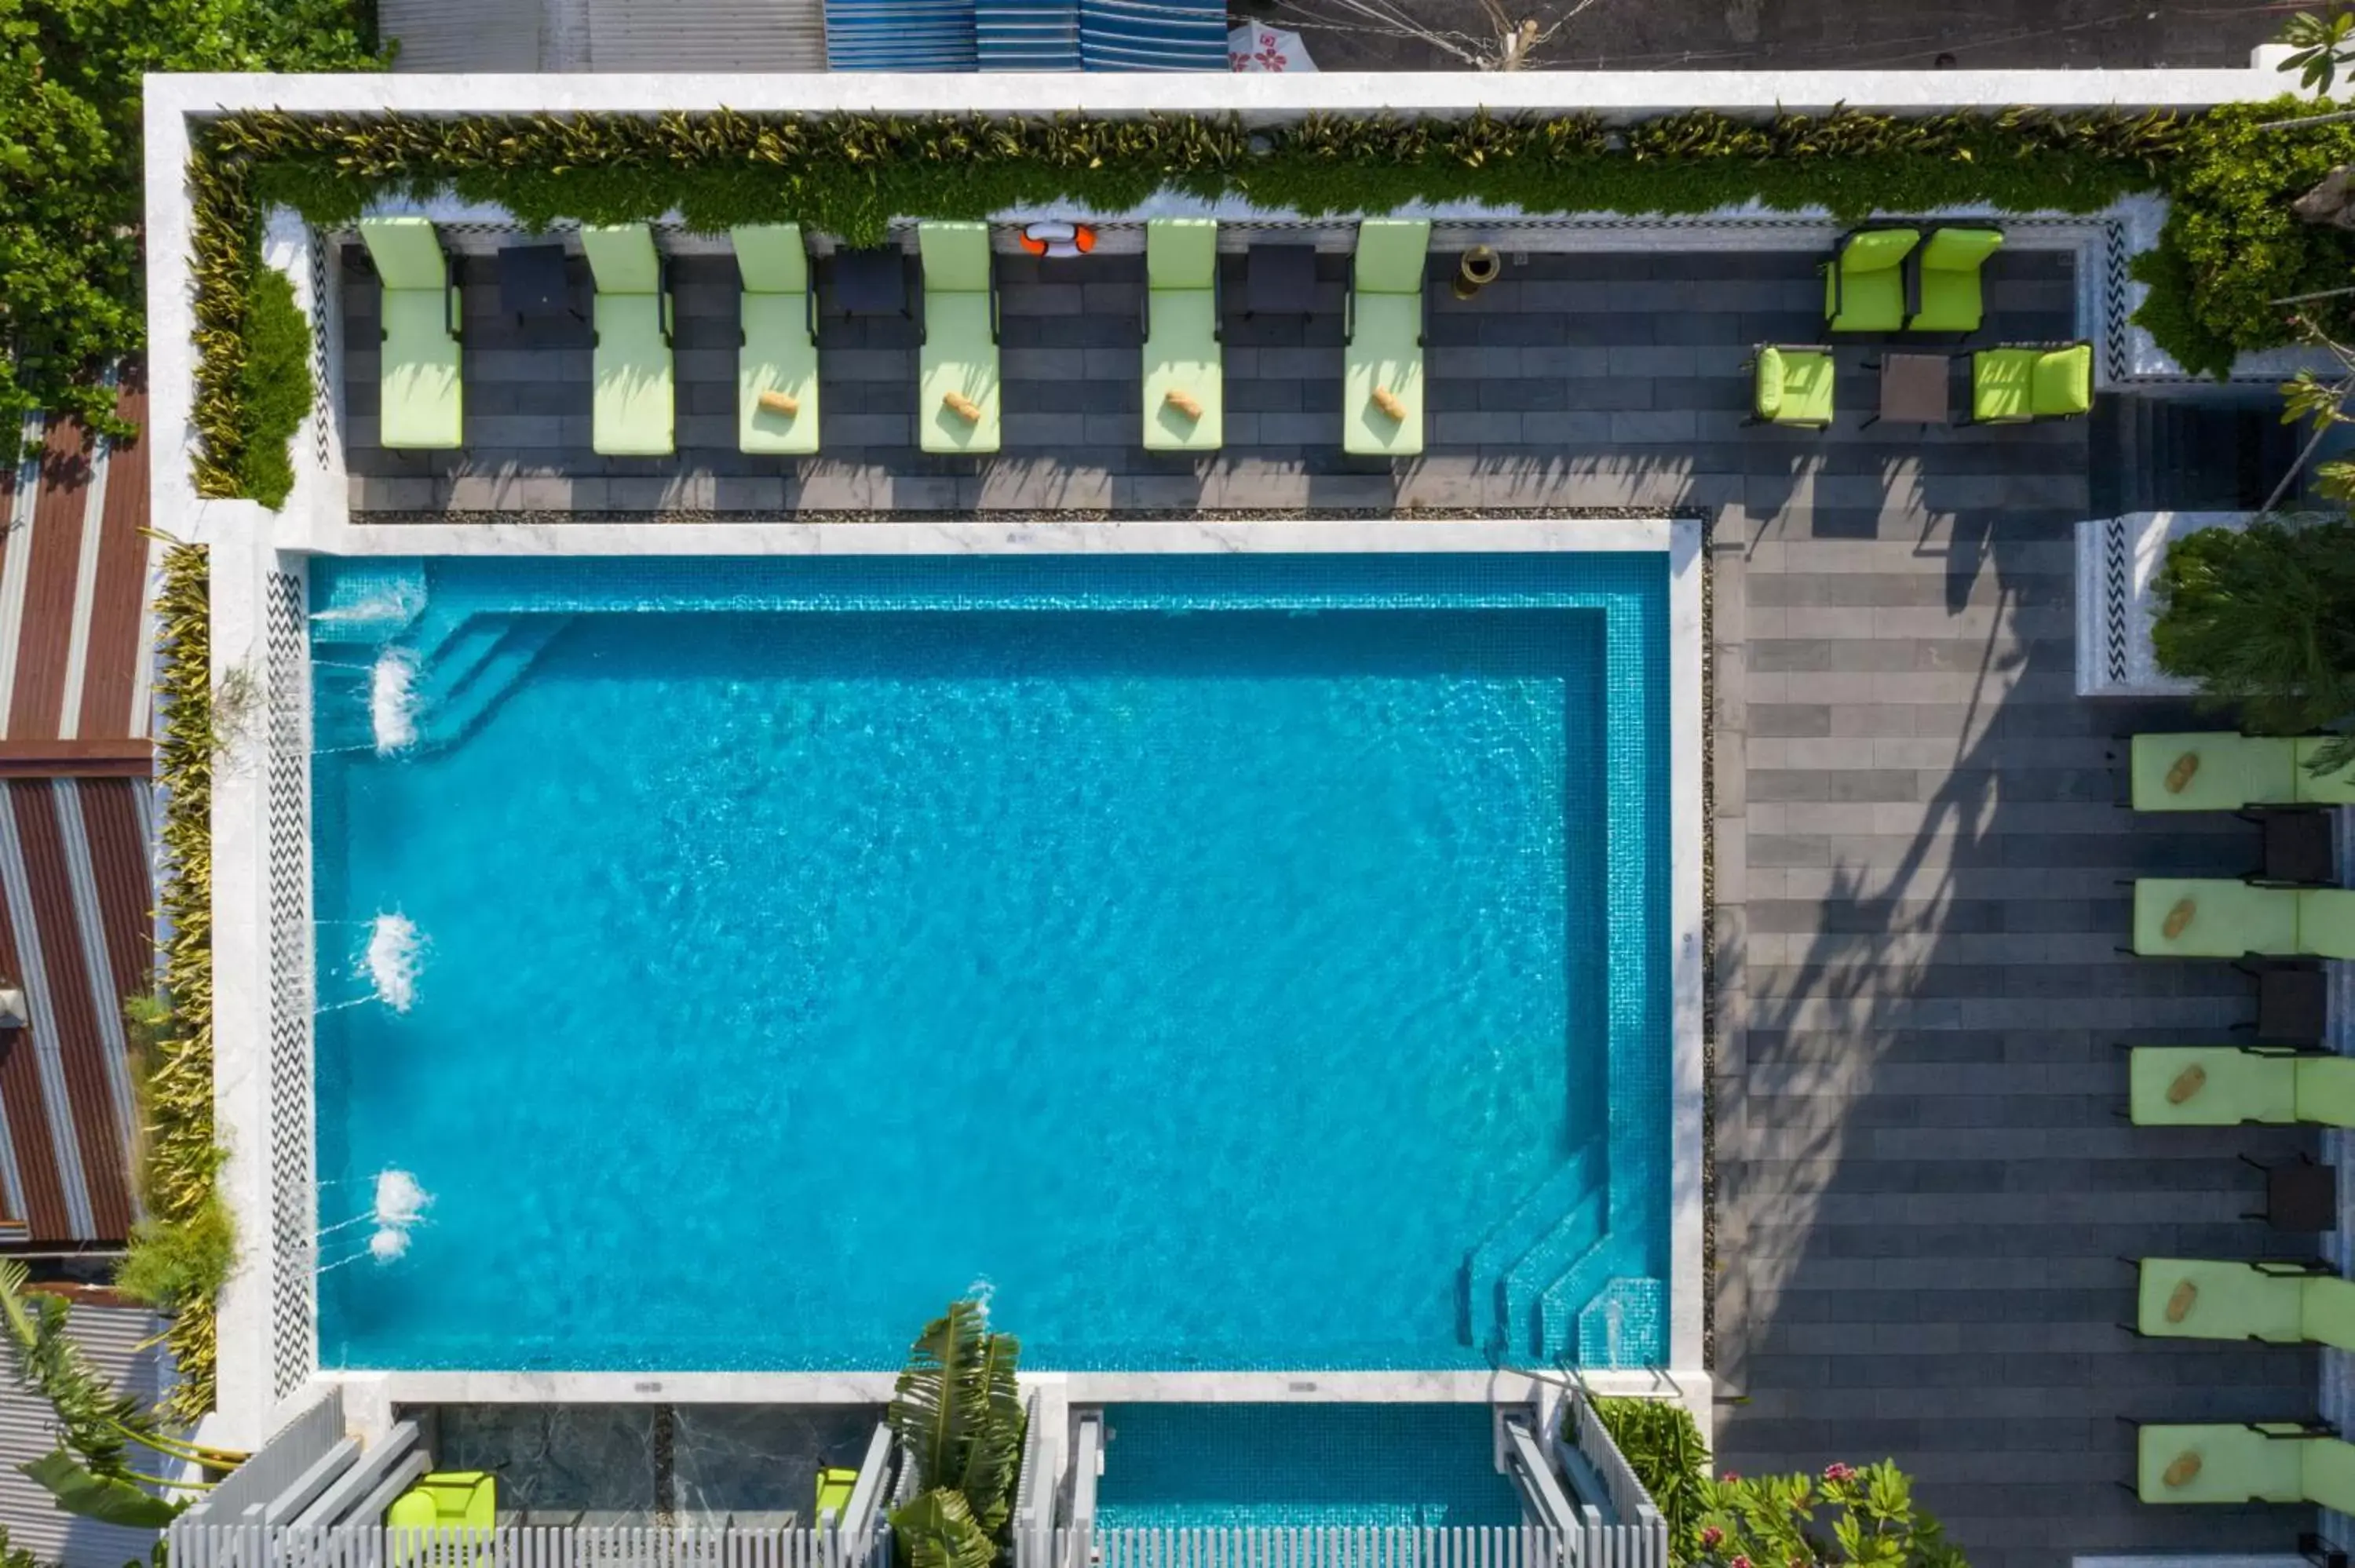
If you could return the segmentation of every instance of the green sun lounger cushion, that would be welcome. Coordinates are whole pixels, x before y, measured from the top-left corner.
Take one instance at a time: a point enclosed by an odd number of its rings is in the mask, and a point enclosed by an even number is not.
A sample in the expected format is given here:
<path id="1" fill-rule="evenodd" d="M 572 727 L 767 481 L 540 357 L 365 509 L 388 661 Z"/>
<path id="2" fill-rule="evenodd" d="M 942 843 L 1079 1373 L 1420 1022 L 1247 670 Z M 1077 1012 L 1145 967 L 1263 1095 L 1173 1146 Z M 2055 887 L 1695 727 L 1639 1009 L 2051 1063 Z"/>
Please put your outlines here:
<path id="1" fill-rule="evenodd" d="M 449 450 L 463 445 L 463 382 L 460 354 L 461 296 L 431 221 L 419 216 L 360 219 L 359 231 L 382 285 L 380 309 L 379 445 L 393 450 Z"/>
<path id="2" fill-rule="evenodd" d="M 2269 1502 L 2312 1503 L 2342 1510 L 2355 1506 L 2355 1446 L 2288 1422 L 2243 1425 L 2155 1425 L 2140 1427 L 2137 1436 L 2137 1494 L 2145 1503 L 2174 1504 Z"/>
<path id="3" fill-rule="evenodd" d="M 2135 882 L 2134 951 L 2146 956 L 2239 957 L 2247 954 L 2355 958 L 2355 890 L 2267 887 L 2227 879 L 2144 878 Z"/>
<path id="4" fill-rule="evenodd" d="M 388 1528 L 489 1530 L 496 1524 L 496 1484 L 495 1476 L 482 1470 L 427 1473 L 387 1508 L 383 1522 Z"/>
<path id="5" fill-rule="evenodd" d="M 803 455 L 818 451 L 820 410 L 815 304 L 807 258 L 797 224 L 776 224 L 730 228 L 741 281 L 738 400 L 740 450 L 748 453 Z"/>
<path id="6" fill-rule="evenodd" d="M 1343 411 L 1344 450 L 1352 454 L 1395 457 L 1420 454 L 1424 444 L 1423 344 L 1424 285 L 1430 228 L 1428 220 L 1368 219 L 1359 224 L 1347 305 Z"/>
<path id="7" fill-rule="evenodd" d="M 1753 409 L 1758 419 L 1781 425 L 1817 429 L 1829 427 L 1834 416 L 1835 369 L 1831 351 L 1820 347 L 1763 345 L 1756 350 L 1754 361 Z"/>
<path id="8" fill-rule="evenodd" d="M 2305 1289 L 2318 1277 L 2294 1265 L 2152 1257 L 2138 1264 L 2137 1329 L 2150 1336 L 2240 1340 L 2253 1339 L 2279 1343 L 2298 1343 L 2307 1337 L 2304 1317 Z"/>
<path id="9" fill-rule="evenodd" d="M 1981 423 L 2023 422 L 2038 418 L 2073 417 L 2090 411 L 2092 397 L 2092 345 L 2078 344 L 2057 348 L 2002 347 L 1979 351 L 1972 356 L 1973 420 Z"/>
<path id="10" fill-rule="evenodd" d="M 997 313 L 986 224 L 977 222 L 920 223 L 918 236 L 923 282 L 923 340 L 921 353 L 917 414 L 921 449 L 930 452 L 989 453 L 1000 450 L 1001 406 Z"/>
<path id="11" fill-rule="evenodd" d="M 1826 314 L 1828 330 L 1835 332 L 1895 332 L 1904 327 L 1907 310 L 1902 264 L 1920 242 L 1919 231 L 1909 228 L 1866 230 L 1848 236 L 1837 256 L 1822 267 L 1826 281 Z"/>
<path id="12" fill-rule="evenodd" d="M 1969 333 L 1979 330 L 1983 315 L 1981 274 L 1985 262 L 2004 242 L 2000 230 L 1977 228 L 1943 228 L 1934 231 L 1917 256 L 1919 307 L 1906 323 L 1908 330 L 1921 332 Z"/>
<path id="13" fill-rule="evenodd" d="M 2131 743 L 2131 802 L 2137 810 L 2236 810 L 2250 805 L 2355 804 L 2355 768 L 2318 778 L 2306 767 L 2326 742 L 2324 737 L 2250 736 L 2229 732 L 2176 732 L 2136 736 Z"/>
<path id="14" fill-rule="evenodd" d="M 2244 1123 L 2289 1124 L 2298 1119 L 2296 1058 L 2293 1054 L 2239 1046 L 2197 1046 L 2137 1047 L 2129 1054 L 2129 1119 L 2139 1126 L 2225 1126 Z"/>
<path id="15" fill-rule="evenodd" d="M 1143 446 L 1151 450 L 1215 450 L 1223 444 L 1223 366 L 1216 260 L 1217 223 L 1209 219 L 1153 219 L 1146 222 L 1146 322 L 1142 355 Z"/>
<path id="16" fill-rule="evenodd" d="M 671 341 L 672 304 L 650 228 L 642 223 L 614 226 L 583 226 L 581 239 L 595 281 L 592 427 L 592 450 L 603 455 L 667 455 L 673 451 L 675 438 L 675 372 Z"/>

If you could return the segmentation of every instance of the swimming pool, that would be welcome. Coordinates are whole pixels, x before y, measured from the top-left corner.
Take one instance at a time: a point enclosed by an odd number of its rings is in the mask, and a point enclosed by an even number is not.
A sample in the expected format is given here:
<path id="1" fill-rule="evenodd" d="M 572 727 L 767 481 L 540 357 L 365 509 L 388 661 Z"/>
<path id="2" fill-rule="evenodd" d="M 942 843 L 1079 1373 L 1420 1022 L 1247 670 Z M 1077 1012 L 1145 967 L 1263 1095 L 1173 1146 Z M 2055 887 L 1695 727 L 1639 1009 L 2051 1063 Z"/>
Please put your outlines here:
<path id="1" fill-rule="evenodd" d="M 1597 1365 L 1661 1361 L 1669 1234 L 1666 560 L 1620 555 L 334 561 L 313 563 L 319 1222 L 355 1221 L 378 1171 L 410 1171 L 433 1199 L 404 1256 L 366 1257 L 366 1226 L 329 1231 L 318 1287 L 324 1367 L 608 1371 L 888 1368 L 943 1300 L 983 1281 L 1039 1369 L 1444 1368 L 1566 1352 Z M 385 966 L 385 916 L 414 927 L 415 964 Z"/>

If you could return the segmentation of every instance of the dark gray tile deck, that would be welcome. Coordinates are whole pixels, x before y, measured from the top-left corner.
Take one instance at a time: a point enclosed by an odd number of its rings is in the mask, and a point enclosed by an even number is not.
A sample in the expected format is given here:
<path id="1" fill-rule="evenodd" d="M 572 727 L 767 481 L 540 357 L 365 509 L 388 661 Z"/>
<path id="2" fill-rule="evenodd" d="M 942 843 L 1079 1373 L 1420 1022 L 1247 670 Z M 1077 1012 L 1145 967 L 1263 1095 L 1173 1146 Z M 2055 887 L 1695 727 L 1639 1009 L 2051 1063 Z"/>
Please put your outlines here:
<path id="1" fill-rule="evenodd" d="M 1393 468 L 1338 452 L 1341 257 L 1324 258 L 1327 310 L 1307 322 L 1227 318 L 1231 448 L 1213 461 L 1151 459 L 1135 447 L 1137 261 L 1006 266 L 1007 453 L 980 462 L 926 459 L 912 450 L 913 325 L 825 323 L 825 457 L 795 465 L 734 453 L 730 263 L 682 264 L 680 457 L 661 463 L 607 461 L 587 452 L 587 343 L 529 348 L 493 316 L 486 270 L 468 264 L 470 454 L 432 460 L 373 450 L 373 285 L 348 290 L 355 503 L 378 509 L 691 510 L 1679 505 L 1713 517 L 1719 1015 L 1716 1335 L 1722 1463 L 1746 1472 L 1896 1457 L 1978 1568 L 2051 1565 L 2080 1552 L 2286 1550 L 2302 1517 L 2290 1510 L 2149 1510 L 2130 1497 L 2132 1436 L 2118 1418 L 2227 1419 L 2310 1414 L 2316 1367 L 2304 1352 L 2135 1340 L 2130 1255 L 2307 1252 L 2239 1218 L 2256 1191 L 2236 1151 L 2285 1157 L 2306 1141 L 2295 1132 L 2137 1131 L 2124 1124 L 2122 1042 L 2206 1039 L 2244 1013 L 2243 985 L 2221 964 L 2143 962 L 2117 954 L 2129 907 L 2121 877 L 2245 870 L 2254 842 L 2229 821 L 2142 821 L 2115 806 L 2110 734 L 2189 715 L 2083 704 L 2071 694 L 2071 525 L 2088 507 L 2088 426 L 1857 429 L 1873 393 L 1862 345 L 1840 348 L 1842 428 L 1821 436 L 1742 427 L 1742 360 L 1755 341 L 1813 341 L 1820 331 L 1813 255 L 1535 256 L 1468 307 L 1433 291 L 1428 456 Z M 2061 258 L 2007 253 L 1990 270 L 1988 338 L 2052 339 L 2070 332 L 2071 279 Z"/>

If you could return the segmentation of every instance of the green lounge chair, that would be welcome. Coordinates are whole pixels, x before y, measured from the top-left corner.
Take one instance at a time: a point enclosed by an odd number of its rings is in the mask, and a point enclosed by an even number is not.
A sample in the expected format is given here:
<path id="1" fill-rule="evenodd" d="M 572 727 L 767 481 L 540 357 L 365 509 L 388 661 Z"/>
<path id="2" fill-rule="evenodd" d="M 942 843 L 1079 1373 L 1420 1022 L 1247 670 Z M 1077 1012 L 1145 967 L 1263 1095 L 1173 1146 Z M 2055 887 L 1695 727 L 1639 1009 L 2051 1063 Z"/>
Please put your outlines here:
<path id="1" fill-rule="evenodd" d="M 2137 1047 L 2130 1053 L 2130 1118 L 2136 1125 L 2219 1126 L 2249 1123 L 2316 1125 L 2355 1128 L 2355 1059 L 2329 1053 L 2254 1046 Z"/>
<path id="2" fill-rule="evenodd" d="M 1983 228 L 1944 228 L 1934 230 L 1917 255 L 1917 307 L 1905 324 L 1908 331 L 1969 334 L 1979 330 L 1983 315 L 1981 271 L 1986 260 L 2003 244 L 2002 231 Z"/>
<path id="3" fill-rule="evenodd" d="M 2238 957 L 2247 954 L 2355 959 L 2355 891 L 2332 888 L 2286 888 L 2223 879 L 2144 878 L 2134 884 L 2134 951 L 2144 956 Z"/>
<path id="4" fill-rule="evenodd" d="M 1973 421 L 1978 423 L 2028 422 L 2038 419 L 2079 417 L 2091 411 L 2093 350 L 2087 343 L 2051 346 L 2011 345 L 1979 351 L 1972 355 Z"/>
<path id="5" fill-rule="evenodd" d="M 1419 454 L 1424 447 L 1423 360 L 1426 261 L 1431 225 L 1427 220 L 1369 219 L 1360 222 L 1345 308 L 1346 351 L 1342 411 L 1345 451 L 1354 454 L 1395 457 Z"/>
<path id="6" fill-rule="evenodd" d="M 2272 1502 L 2313 1504 L 2342 1510 L 2355 1509 L 2355 1448 L 2328 1430 L 2292 1423 L 2252 1423 L 2244 1425 L 2157 1425 L 2142 1426 L 2137 1433 L 2137 1494 L 2145 1503 L 2171 1504 Z"/>
<path id="7" fill-rule="evenodd" d="M 739 446 L 746 453 L 804 455 L 818 451 L 820 411 L 815 305 L 808 261 L 797 224 L 738 227 L 730 230 L 741 280 L 739 371 Z"/>
<path id="8" fill-rule="evenodd" d="M 496 1487 L 495 1476 L 482 1470 L 427 1473 L 387 1508 L 383 1522 L 389 1529 L 449 1531 L 492 1529 L 496 1523 Z"/>
<path id="9" fill-rule="evenodd" d="M 2130 759 L 2131 803 L 2137 810 L 2235 810 L 2252 805 L 2355 804 L 2355 768 L 2318 779 L 2306 766 L 2326 742 L 2323 737 L 2249 736 L 2227 732 L 2149 734 L 2133 736 Z"/>
<path id="10" fill-rule="evenodd" d="M 817 1471 L 813 1517 L 819 1525 L 838 1523 L 856 1489 L 860 1472 L 856 1467 L 823 1467 Z"/>
<path id="11" fill-rule="evenodd" d="M 672 346 L 673 302 L 650 228 L 643 224 L 582 227 L 581 241 L 595 281 L 592 429 L 592 449 L 603 455 L 668 455 L 675 448 L 675 382 Z"/>
<path id="12" fill-rule="evenodd" d="M 1830 348 L 1818 345 L 1759 345 L 1749 366 L 1754 370 L 1753 418 L 1749 421 L 1817 429 L 1829 428 L 1834 418 L 1835 365 Z"/>
<path id="13" fill-rule="evenodd" d="M 2137 1329 L 2144 1335 L 2288 1343 L 2308 1342 L 2355 1350 L 2355 1284 L 2319 1264 L 2281 1261 L 2235 1262 L 2147 1257 L 2140 1262 Z"/>
<path id="14" fill-rule="evenodd" d="M 1217 223 L 1209 219 L 1153 219 L 1146 223 L 1146 291 L 1142 368 L 1144 447 L 1150 450 L 1215 450 L 1222 445 L 1223 369 L 1216 249 Z"/>
<path id="15" fill-rule="evenodd" d="M 923 332 L 918 395 L 920 449 L 929 452 L 988 453 L 999 450 L 1001 400 L 998 341 L 999 319 L 986 224 L 977 222 L 920 223 L 917 234 L 923 278 Z"/>
<path id="16" fill-rule="evenodd" d="M 1910 228 L 1860 230 L 1846 237 L 1837 256 L 1820 266 L 1826 280 L 1826 313 L 1828 330 L 1838 333 L 1894 332 L 1903 329 L 1908 315 L 1903 264 L 1921 241 L 1919 231 Z"/>
<path id="17" fill-rule="evenodd" d="M 379 445 L 390 450 L 447 450 L 463 446 L 463 384 L 460 354 L 462 307 L 460 288 L 430 220 L 421 217 L 364 217 L 357 227 L 382 285 L 380 313 Z"/>

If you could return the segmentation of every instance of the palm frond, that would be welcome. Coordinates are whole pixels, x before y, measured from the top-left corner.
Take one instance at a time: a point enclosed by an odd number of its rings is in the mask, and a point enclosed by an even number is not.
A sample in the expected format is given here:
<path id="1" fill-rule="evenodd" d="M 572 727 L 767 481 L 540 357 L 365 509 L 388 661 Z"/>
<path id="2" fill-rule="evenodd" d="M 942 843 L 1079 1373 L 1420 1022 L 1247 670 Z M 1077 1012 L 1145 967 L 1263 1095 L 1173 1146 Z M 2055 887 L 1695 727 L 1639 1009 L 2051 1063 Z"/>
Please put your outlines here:
<path id="1" fill-rule="evenodd" d="M 963 1474 L 975 1424 L 984 1418 L 986 1319 L 978 1302 L 968 1299 L 952 1303 L 946 1314 L 928 1324 L 910 1350 L 908 1362 L 898 1380 L 888 1416 L 896 1435 L 914 1457 L 921 1484 L 926 1488 L 954 1487 Z"/>
<path id="2" fill-rule="evenodd" d="M 124 1478 L 128 1473 L 126 1436 L 136 1436 L 147 1424 L 135 1401 L 113 1393 L 66 1330 L 70 1309 L 56 1297 L 28 1297 L 24 1289 L 28 1275 L 21 1260 L 0 1259 L 0 1336 L 11 1371 L 22 1384 L 47 1401 L 56 1413 L 60 1440 L 91 1474 L 105 1478 Z"/>
<path id="3" fill-rule="evenodd" d="M 997 1555 L 997 1544 L 974 1518 L 962 1492 L 942 1488 L 925 1492 L 890 1514 L 894 1541 L 906 1568 L 992 1568 Z"/>
<path id="4" fill-rule="evenodd" d="M 1026 1424 L 1017 1377 L 1020 1345 L 1014 1336 L 994 1332 L 986 1334 L 975 1379 L 981 1393 L 981 1419 L 975 1425 L 959 1485 L 979 1525 L 994 1538 L 1007 1526 L 1021 1459 Z"/>

